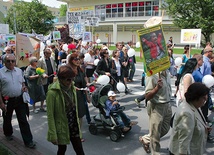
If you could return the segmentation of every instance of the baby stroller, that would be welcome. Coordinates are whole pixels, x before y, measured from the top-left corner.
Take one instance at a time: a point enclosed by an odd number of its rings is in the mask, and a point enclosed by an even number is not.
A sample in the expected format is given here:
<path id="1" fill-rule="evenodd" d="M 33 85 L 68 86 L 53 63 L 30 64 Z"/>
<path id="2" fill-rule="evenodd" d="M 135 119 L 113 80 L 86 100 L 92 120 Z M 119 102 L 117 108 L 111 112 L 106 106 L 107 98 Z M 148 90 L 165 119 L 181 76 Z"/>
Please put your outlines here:
<path id="1" fill-rule="evenodd" d="M 99 109 L 99 114 L 95 115 L 93 118 L 94 122 L 89 125 L 89 132 L 94 135 L 95 135 L 98 133 L 98 129 L 101 129 L 108 130 L 110 134 L 110 139 L 115 142 L 119 140 L 118 139 L 124 136 L 124 133 L 126 133 L 131 130 L 131 126 L 130 126 L 128 131 L 125 132 L 121 130 L 122 129 L 118 126 L 116 120 L 115 122 L 114 114 L 121 111 L 122 109 L 122 112 L 125 108 L 123 105 L 118 111 L 111 113 L 110 112 L 110 117 L 108 117 L 106 116 L 105 107 L 105 103 L 108 98 L 107 94 L 111 89 L 112 91 L 112 86 L 110 84 L 104 85 L 103 85 L 96 89 L 92 94 L 92 105 Z"/>

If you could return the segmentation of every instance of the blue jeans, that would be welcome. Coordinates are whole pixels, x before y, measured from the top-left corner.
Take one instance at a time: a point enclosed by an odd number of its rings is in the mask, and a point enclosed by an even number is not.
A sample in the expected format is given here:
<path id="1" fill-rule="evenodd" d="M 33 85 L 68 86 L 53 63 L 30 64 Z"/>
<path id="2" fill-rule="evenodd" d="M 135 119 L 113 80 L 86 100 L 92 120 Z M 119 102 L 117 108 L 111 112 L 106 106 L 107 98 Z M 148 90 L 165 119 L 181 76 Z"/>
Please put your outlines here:
<path id="1" fill-rule="evenodd" d="M 135 72 L 136 68 L 135 70 L 135 63 L 131 63 L 130 65 L 130 69 L 129 78 L 127 79 L 132 80 L 133 80 L 133 79 Z"/>
<path id="2" fill-rule="evenodd" d="M 130 120 L 124 112 L 120 112 L 116 114 L 115 117 L 116 121 L 121 128 L 124 128 L 125 126 L 129 126 L 130 122 Z"/>

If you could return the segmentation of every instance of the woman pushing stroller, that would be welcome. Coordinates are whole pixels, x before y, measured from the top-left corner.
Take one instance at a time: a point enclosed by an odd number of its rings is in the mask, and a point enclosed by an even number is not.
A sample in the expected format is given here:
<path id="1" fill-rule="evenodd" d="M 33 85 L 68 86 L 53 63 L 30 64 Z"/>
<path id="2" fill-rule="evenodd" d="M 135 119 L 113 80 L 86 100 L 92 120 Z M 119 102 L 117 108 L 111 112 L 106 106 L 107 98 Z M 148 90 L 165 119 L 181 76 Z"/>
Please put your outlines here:
<path id="1" fill-rule="evenodd" d="M 108 94 L 108 100 L 106 100 L 105 104 L 106 114 L 107 118 L 111 114 L 113 113 L 113 115 L 116 120 L 116 121 L 121 129 L 122 129 L 123 132 L 126 132 L 130 130 L 130 126 L 136 125 L 139 122 L 133 121 L 131 121 L 128 117 L 123 111 L 119 103 L 116 99 L 116 93 L 115 95 L 114 91 L 109 91 Z"/>

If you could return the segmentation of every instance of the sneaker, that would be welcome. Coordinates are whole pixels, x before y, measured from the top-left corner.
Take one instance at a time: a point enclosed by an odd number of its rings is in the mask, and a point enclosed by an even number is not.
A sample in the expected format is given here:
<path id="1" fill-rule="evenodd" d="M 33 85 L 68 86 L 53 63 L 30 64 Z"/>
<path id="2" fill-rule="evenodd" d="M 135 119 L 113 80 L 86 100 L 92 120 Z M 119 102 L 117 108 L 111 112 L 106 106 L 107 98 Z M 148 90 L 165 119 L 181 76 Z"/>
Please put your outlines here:
<path id="1" fill-rule="evenodd" d="M 9 141 L 13 140 L 13 136 L 12 135 L 10 136 L 6 136 L 6 139 Z"/>
<path id="2" fill-rule="evenodd" d="M 41 113 L 42 112 L 46 112 L 47 110 L 44 108 L 40 108 Z"/>
<path id="3" fill-rule="evenodd" d="M 33 109 L 33 111 L 36 115 L 39 111 L 35 109 L 34 111 Z"/>
<path id="4" fill-rule="evenodd" d="M 140 109 L 140 103 L 137 98 L 134 100 L 136 104 Z"/>
<path id="5" fill-rule="evenodd" d="M 29 142 L 31 143 L 24 145 L 27 147 L 32 149 L 35 148 L 36 144 L 35 142 Z"/>

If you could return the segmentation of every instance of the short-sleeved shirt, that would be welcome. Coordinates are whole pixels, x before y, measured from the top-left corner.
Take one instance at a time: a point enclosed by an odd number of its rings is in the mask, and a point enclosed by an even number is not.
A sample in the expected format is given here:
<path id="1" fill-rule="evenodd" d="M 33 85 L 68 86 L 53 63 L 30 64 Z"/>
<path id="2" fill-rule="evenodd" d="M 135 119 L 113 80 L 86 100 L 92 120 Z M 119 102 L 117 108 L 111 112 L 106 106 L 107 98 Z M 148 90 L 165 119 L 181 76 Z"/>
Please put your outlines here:
<path id="1" fill-rule="evenodd" d="M 25 81 L 24 79 L 22 70 L 16 67 L 12 70 L 10 70 L 5 67 L 4 67 L 0 69 L 0 90 L 2 94 L 2 96 L 15 97 L 17 97 L 21 95 L 22 93 L 22 85 Z"/>
<path id="2" fill-rule="evenodd" d="M 162 72 L 161 74 L 161 78 L 163 82 L 163 84 L 162 88 L 158 90 L 158 92 L 154 95 L 152 99 L 150 99 L 150 102 L 160 104 L 158 103 L 162 104 L 170 102 L 171 95 L 172 91 L 171 90 L 170 79 L 168 71 L 166 71 L 166 77 L 162 75 Z M 156 87 L 158 80 L 159 79 L 158 74 L 157 74 L 150 76 L 151 77 L 146 76 L 145 81 L 146 85 L 145 92 L 146 94 L 150 92 Z"/>

